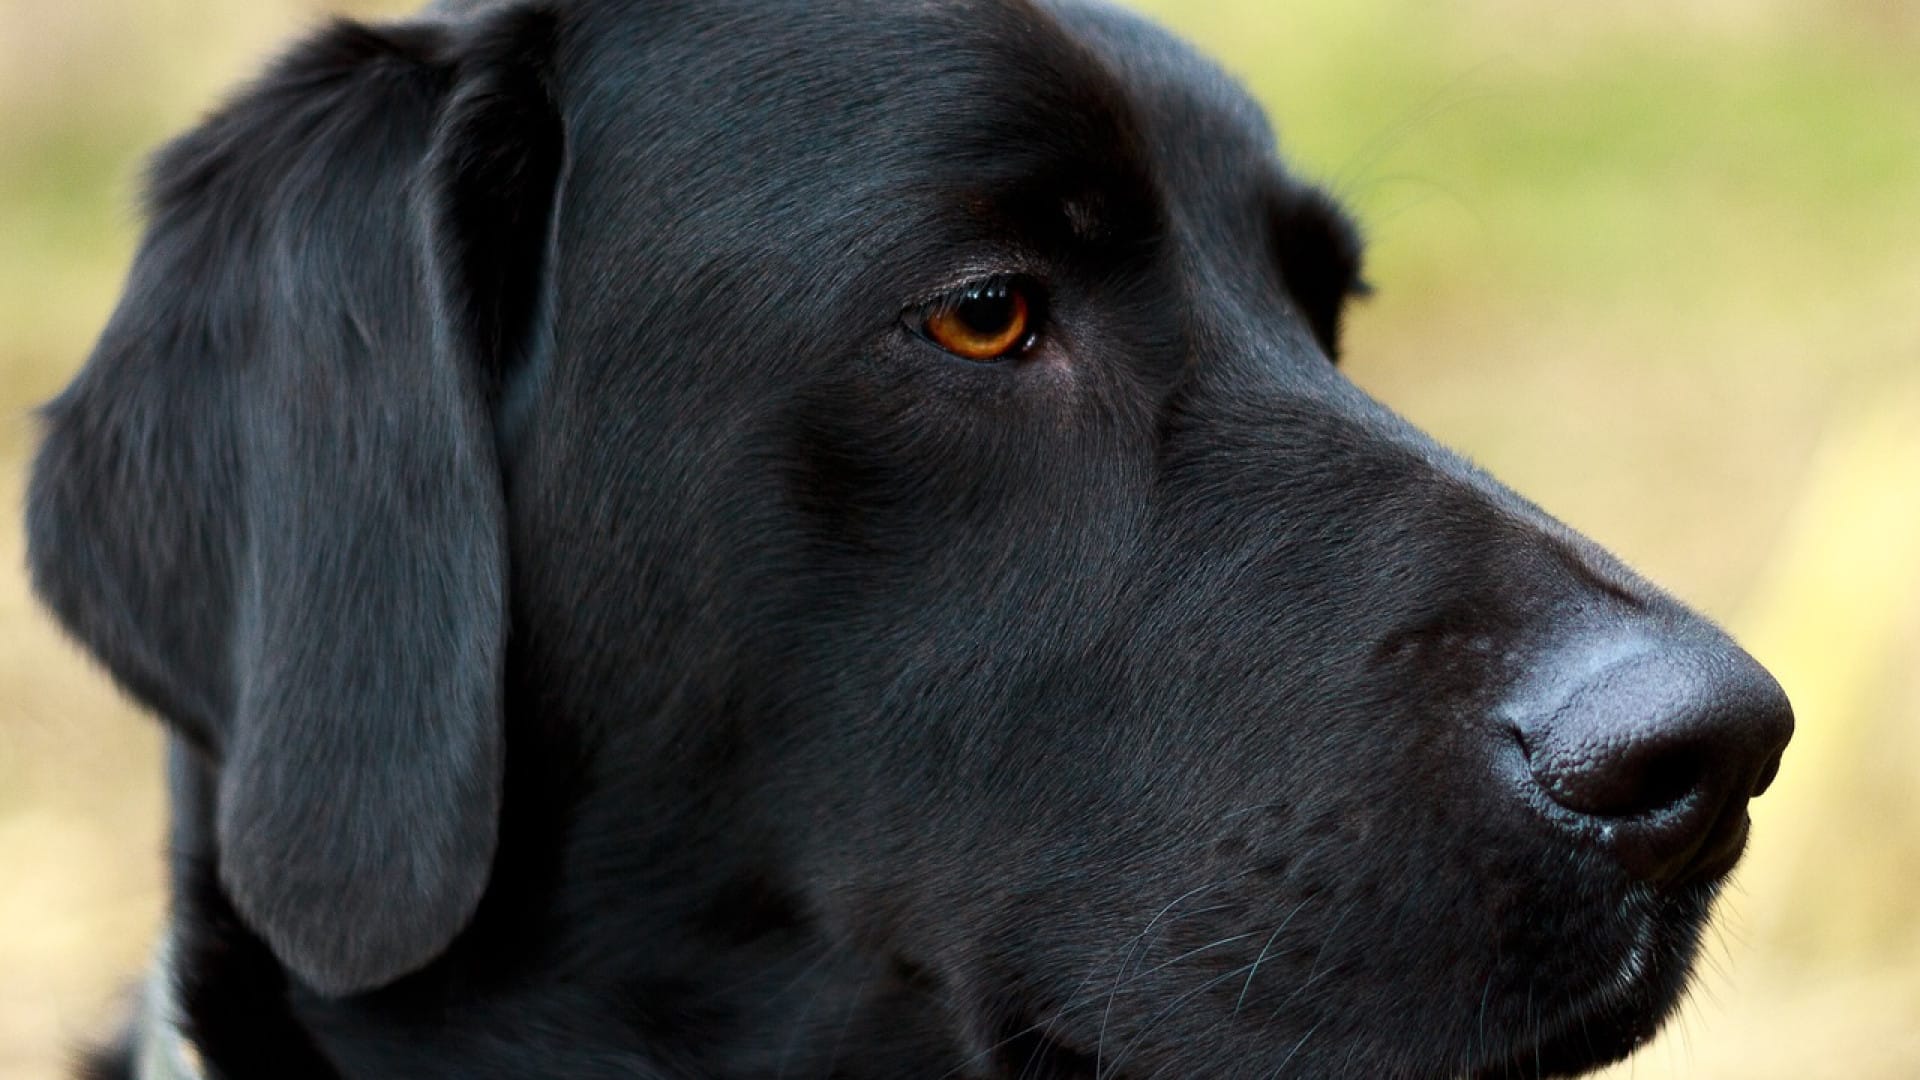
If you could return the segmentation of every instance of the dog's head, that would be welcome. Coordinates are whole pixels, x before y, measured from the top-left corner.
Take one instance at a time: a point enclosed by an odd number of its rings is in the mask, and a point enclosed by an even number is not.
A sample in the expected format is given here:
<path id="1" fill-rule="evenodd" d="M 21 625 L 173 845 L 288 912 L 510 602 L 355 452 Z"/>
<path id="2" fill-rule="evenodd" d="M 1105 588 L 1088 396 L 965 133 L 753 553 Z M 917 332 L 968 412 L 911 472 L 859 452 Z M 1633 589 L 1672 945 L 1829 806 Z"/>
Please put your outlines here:
<path id="1" fill-rule="evenodd" d="M 381 1008 L 328 1003 L 395 982 L 443 1002 L 564 981 L 575 1008 L 720 1072 L 773 1058 L 880 1074 L 1407 1075 L 1578 1069 L 1626 1053 L 1674 1006 L 1714 892 L 1744 844 L 1747 800 L 1768 784 L 1792 723 L 1779 687 L 1720 632 L 1358 391 L 1336 368 L 1343 307 L 1362 289 L 1355 227 L 1278 160 L 1261 110 L 1203 58 L 1134 16 L 1076 2 L 473 4 L 407 26 L 327 31 L 157 161 L 148 240 L 90 366 L 51 410 L 30 506 L 34 571 L 49 603 L 205 759 L 219 888 L 290 973 L 298 1009 L 329 1010 L 338 1055 Z"/>

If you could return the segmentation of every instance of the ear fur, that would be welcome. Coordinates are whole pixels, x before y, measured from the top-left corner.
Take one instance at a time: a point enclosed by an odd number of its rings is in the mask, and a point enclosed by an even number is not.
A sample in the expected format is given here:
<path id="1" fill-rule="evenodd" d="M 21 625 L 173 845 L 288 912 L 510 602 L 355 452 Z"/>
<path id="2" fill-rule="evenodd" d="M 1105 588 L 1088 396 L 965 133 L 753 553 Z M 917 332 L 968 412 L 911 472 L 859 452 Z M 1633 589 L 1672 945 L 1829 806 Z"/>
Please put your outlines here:
<path id="1" fill-rule="evenodd" d="M 498 827 L 503 767 L 502 687 L 507 615 L 506 511 L 492 415 L 501 384 L 534 338 L 565 138 L 545 77 L 554 33 L 549 15 L 518 8 L 460 24 L 334 25 L 291 53 L 240 98 L 158 155 L 150 178 L 149 225 L 121 301 L 85 369 L 46 413 L 29 499 L 30 564 L 40 596 L 128 690 L 219 763 L 216 815 L 219 876 L 235 907 L 293 974 L 323 994 L 344 995 L 384 985 L 437 957 L 469 920 L 487 884 Z"/>
<path id="2" fill-rule="evenodd" d="M 1329 196 L 1315 187 L 1292 190 L 1274 213 L 1272 236 L 1284 283 L 1323 350 L 1333 359 L 1340 355 L 1341 325 L 1346 306 L 1352 298 L 1368 296 L 1372 291 L 1361 277 L 1363 246 L 1357 227 Z"/>

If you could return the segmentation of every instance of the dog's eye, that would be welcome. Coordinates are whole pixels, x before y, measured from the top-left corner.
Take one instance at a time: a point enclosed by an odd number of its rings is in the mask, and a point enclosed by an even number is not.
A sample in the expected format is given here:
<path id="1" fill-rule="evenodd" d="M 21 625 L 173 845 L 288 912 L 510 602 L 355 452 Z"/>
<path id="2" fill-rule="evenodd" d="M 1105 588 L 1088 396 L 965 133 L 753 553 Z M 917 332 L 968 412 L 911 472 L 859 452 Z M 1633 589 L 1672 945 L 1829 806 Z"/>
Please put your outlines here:
<path id="1" fill-rule="evenodd" d="M 920 330 L 926 338 L 953 355 L 979 363 L 996 360 L 1018 353 L 1032 342 L 1035 305 L 1031 289 L 1019 280 L 997 279 L 972 285 L 924 310 Z"/>

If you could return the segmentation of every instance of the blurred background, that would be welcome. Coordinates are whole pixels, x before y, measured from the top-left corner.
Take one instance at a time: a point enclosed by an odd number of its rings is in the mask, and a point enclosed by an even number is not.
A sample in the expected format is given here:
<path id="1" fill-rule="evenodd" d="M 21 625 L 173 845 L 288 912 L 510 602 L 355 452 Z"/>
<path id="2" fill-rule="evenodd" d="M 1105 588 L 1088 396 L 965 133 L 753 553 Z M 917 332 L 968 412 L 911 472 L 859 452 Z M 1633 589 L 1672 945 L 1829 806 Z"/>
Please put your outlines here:
<path id="1" fill-rule="evenodd" d="M 1699 982 L 1682 1016 L 1617 1077 L 1920 1077 L 1920 4 L 1902 0 L 1628 0 L 1576 5 L 1507 0 L 1163 0 L 1146 4 L 1227 62 L 1269 104 L 1291 162 L 1341 195 L 1366 224 L 1376 296 L 1351 317 L 1348 369 L 1361 384 L 1725 624 L 1782 679 L 1799 713 L 1799 730 L 1776 787 L 1754 806 L 1754 843 L 1712 931 Z M 120 988 L 140 967 L 161 910 L 157 735 L 35 607 L 23 578 L 18 506 L 34 431 L 29 410 L 70 378 L 108 312 L 136 237 L 135 186 L 142 155 L 258 65 L 276 43 L 332 12 L 393 15 L 399 6 L 365 0 L 0 0 L 0 1079 L 52 1080 L 75 1044 L 103 1032 Z"/>

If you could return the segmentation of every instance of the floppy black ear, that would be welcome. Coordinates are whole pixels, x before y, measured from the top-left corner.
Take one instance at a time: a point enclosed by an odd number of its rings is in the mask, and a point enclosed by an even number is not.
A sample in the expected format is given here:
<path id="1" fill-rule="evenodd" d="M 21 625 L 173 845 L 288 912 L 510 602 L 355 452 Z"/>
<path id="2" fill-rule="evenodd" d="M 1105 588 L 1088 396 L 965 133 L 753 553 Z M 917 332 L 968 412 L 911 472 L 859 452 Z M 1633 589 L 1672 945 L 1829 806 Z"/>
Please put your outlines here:
<path id="1" fill-rule="evenodd" d="M 1287 192 L 1274 209 L 1272 232 L 1275 254 L 1287 289 L 1327 356 L 1337 359 L 1340 353 L 1341 324 L 1348 301 L 1372 292 L 1361 276 L 1363 246 L 1358 229 L 1332 198 L 1316 188 L 1296 188 Z"/>
<path id="2" fill-rule="evenodd" d="M 518 9 L 465 25 L 333 26 L 290 54 L 240 98 L 158 156 L 149 183 L 149 226 L 117 310 L 81 375 L 49 408 L 29 500 L 30 561 L 40 595 L 123 684 L 216 762 L 219 875 L 236 908 L 292 972 L 323 994 L 346 994 L 382 985 L 432 960 L 466 924 L 485 888 L 495 847 L 503 770 L 502 687 L 507 611 L 505 506 L 492 415 L 498 391 L 535 339 L 564 135 L 545 77 L 553 30 L 547 16 Z"/>

